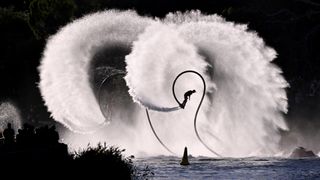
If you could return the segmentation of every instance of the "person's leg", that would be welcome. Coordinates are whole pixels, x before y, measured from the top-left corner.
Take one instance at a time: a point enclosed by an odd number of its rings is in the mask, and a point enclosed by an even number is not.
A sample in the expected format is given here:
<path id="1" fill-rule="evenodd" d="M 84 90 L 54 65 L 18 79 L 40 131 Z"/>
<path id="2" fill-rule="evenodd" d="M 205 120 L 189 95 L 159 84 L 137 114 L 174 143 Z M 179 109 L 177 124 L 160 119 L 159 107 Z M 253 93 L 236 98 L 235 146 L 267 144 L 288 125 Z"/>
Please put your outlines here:
<path id="1" fill-rule="evenodd" d="M 180 103 L 180 106 L 183 110 L 186 104 L 187 100 L 187 99 L 185 99 L 181 105 Z"/>

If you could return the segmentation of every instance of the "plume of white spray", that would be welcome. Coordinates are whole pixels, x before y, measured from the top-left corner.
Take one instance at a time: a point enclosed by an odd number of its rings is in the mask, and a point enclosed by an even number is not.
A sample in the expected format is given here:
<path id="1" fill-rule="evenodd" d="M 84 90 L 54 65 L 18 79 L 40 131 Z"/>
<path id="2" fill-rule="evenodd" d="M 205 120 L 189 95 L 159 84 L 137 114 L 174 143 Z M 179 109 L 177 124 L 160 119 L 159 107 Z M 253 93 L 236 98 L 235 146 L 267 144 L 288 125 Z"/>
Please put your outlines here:
<path id="1" fill-rule="evenodd" d="M 48 41 L 40 69 L 41 75 L 40 89 L 46 103 L 54 118 L 74 130 L 85 132 L 104 122 L 101 112 L 88 80 L 89 65 L 95 49 L 107 45 L 111 46 L 115 43 L 121 43 L 132 46 L 132 52 L 125 58 L 127 74 L 125 78 L 133 101 L 149 109 L 156 110 L 150 114 L 159 135 L 167 145 L 175 152 L 179 152 L 184 146 L 188 146 L 191 153 L 201 155 L 211 155 L 198 141 L 193 130 L 193 118 L 195 110 L 201 97 L 203 86 L 199 78 L 191 74 L 184 75 L 177 81 L 176 88 L 177 97 L 181 99 L 184 92 L 194 88 L 197 92 L 188 103 L 185 109 L 168 113 L 155 111 L 167 111 L 176 108 L 177 104 L 173 97 L 171 88 L 174 79 L 181 72 L 187 70 L 194 70 L 202 74 L 208 87 L 206 91 L 211 94 L 206 96 L 198 118 L 198 127 L 200 134 L 208 145 L 224 156 L 273 155 L 279 150 L 277 146 L 280 136 L 277 129 L 288 129 L 281 114 L 287 111 L 287 105 L 285 89 L 288 85 L 281 75 L 281 70 L 270 62 L 276 57 L 276 52 L 271 48 L 266 46 L 263 41 L 256 33 L 248 31 L 246 26 L 227 22 L 222 18 L 216 15 L 209 16 L 203 15 L 198 11 L 170 14 L 163 20 L 153 20 L 140 17 L 131 12 L 123 12 L 107 11 L 102 13 L 92 14 L 66 26 Z M 137 124 L 133 126 L 125 126 L 117 121 L 106 128 L 108 132 L 100 131 L 92 135 L 101 140 L 108 139 L 108 142 L 124 146 L 132 153 L 142 151 L 153 154 L 166 154 L 152 135 L 146 121 L 144 111 L 134 112 Z"/>
<path id="2" fill-rule="evenodd" d="M 55 35 L 48 40 L 43 56 L 41 65 L 39 68 L 41 81 L 39 85 L 41 90 L 41 93 L 49 110 L 52 114 L 53 118 L 73 130 L 80 132 L 92 132 L 105 123 L 105 119 L 99 108 L 98 103 L 89 84 L 89 69 L 91 61 L 96 49 L 102 46 L 110 46 L 122 44 L 126 46 L 130 45 L 143 30 L 150 20 L 143 18 L 130 11 L 123 12 L 113 11 L 107 11 L 86 16 L 69 24 L 63 28 Z"/>
<path id="3" fill-rule="evenodd" d="M 287 99 L 285 89 L 288 85 L 281 74 L 281 70 L 273 64 L 269 63 L 276 57 L 276 52 L 265 45 L 262 39 L 258 37 L 256 33 L 247 31 L 246 25 L 236 25 L 233 23 L 224 21 L 222 18 L 215 16 L 206 16 L 201 18 L 200 12 L 194 12 L 187 16 L 179 14 L 175 16 L 171 14 L 168 19 L 173 22 L 180 21 L 185 17 L 185 23 L 181 23 L 179 30 L 184 38 L 190 43 L 194 44 L 198 48 L 200 52 L 204 52 L 205 58 L 213 67 L 214 76 L 213 80 L 217 87 L 217 91 L 214 92 L 210 114 L 207 118 L 211 127 L 208 130 L 223 140 L 228 139 L 223 151 L 229 151 L 237 146 L 237 151 L 232 152 L 233 155 L 241 155 L 248 154 L 253 150 L 257 150 L 252 154 L 257 154 L 259 150 L 261 154 L 274 154 L 278 149 L 278 143 L 280 139 L 278 129 L 288 129 L 281 113 L 287 113 Z M 192 17 L 196 17 L 192 22 Z"/>
<path id="4" fill-rule="evenodd" d="M 189 69 L 198 70 L 199 72 L 204 74 L 207 65 L 198 54 L 196 48 L 191 44 L 186 43 L 175 30 L 174 26 L 170 27 L 159 23 L 155 23 L 147 27 L 144 33 L 140 35 L 138 40 L 134 42 L 132 52 L 126 58 L 126 64 L 127 76 L 125 77 L 127 84 L 130 88 L 129 92 L 134 101 L 147 107 L 152 110 L 162 110 L 159 108 L 154 108 L 154 104 L 161 107 L 173 107 L 177 106 L 172 94 L 172 84 L 176 76 L 181 72 Z M 182 90 L 187 90 L 193 88 L 202 88 L 202 84 L 201 81 L 188 81 L 185 79 L 178 87 L 178 93 L 182 94 Z M 171 108 L 177 110 L 179 108 Z"/>

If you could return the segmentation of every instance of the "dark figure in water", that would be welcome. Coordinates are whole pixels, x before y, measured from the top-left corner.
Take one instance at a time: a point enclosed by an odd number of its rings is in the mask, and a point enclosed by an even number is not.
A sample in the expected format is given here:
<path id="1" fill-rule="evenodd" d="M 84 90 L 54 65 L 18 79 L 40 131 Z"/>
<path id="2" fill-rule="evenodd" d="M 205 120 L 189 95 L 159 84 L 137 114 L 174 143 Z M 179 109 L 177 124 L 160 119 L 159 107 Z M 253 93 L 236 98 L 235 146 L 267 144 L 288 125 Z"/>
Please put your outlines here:
<path id="1" fill-rule="evenodd" d="M 191 90 L 187 91 L 184 95 L 184 100 L 182 104 L 180 104 L 180 107 L 184 109 L 184 108 L 186 104 L 188 99 L 190 100 L 191 95 L 197 91 L 195 90 Z"/>
<path id="2" fill-rule="evenodd" d="M 3 132 L 4 140 L 5 144 L 10 145 L 12 145 L 14 143 L 14 139 L 15 133 L 11 126 L 11 123 L 9 123 L 8 122 L 7 127 Z"/>

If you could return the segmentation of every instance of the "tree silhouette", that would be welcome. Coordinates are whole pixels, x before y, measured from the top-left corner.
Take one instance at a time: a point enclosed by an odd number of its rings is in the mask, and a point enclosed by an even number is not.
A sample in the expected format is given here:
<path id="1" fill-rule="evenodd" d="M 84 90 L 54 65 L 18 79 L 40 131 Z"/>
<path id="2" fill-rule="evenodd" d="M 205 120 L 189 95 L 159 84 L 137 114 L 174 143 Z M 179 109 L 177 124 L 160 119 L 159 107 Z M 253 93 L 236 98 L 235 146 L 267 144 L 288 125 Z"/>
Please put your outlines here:
<path id="1" fill-rule="evenodd" d="M 30 8 L 29 23 L 35 35 L 38 39 L 44 39 L 48 37 L 50 35 L 56 32 L 58 29 L 60 27 L 71 21 L 72 17 L 73 17 L 76 6 L 73 0 L 33 0 L 30 5 Z"/>

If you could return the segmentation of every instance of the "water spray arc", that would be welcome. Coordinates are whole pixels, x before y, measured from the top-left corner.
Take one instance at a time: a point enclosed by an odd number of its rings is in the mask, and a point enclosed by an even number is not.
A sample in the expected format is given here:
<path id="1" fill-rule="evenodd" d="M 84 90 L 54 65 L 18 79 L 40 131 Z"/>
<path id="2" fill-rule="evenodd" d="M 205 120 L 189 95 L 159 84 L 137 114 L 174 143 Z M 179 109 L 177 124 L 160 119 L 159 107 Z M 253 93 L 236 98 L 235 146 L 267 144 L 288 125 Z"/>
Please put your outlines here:
<path id="1" fill-rule="evenodd" d="M 203 85 L 203 91 L 202 96 L 196 111 L 194 118 L 194 130 L 197 137 L 200 142 L 211 152 L 217 156 L 221 157 L 221 155 L 216 152 L 209 147 L 201 138 L 197 129 L 197 119 L 199 111 L 205 96 L 206 88 L 206 84 L 204 79 L 202 75 L 196 71 L 192 70 L 187 70 L 182 72 L 175 78 L 175 79 L 172 85 L 172 92 L 175 99 L 179 106 L 182 104 L 178 99 L 175 92 L 175 85 L 180 76 L 187 73 L 192 73 L 196 75 L 201 78 Z M 98 94 L 99 100 L 99 105 L 102 113 L 105 117 L 107 122 L 108 120 L 109 122 L 110 117 L 104 113 L 104 111 L 103 107 L 101 103 L 101 89 L 104 83 L 108 80 L 116 76 L 123 76 L 126 74 L 123 72 L 116 72 L 111 74 L 102 81 L 99 87 L 99 96 Z M 174 155 L 176 154 L 169 148 L 165 145 L 157 134 L 153 126 L 149 113 L 148 109 L 146 108 L 145 110 L 149 125 L 154 135 L 160 144 L 169 152 Z"/>
<path id="2" fill-rule="evenodd" d="M 161 140 L 172 150 L 176 152 L 175 148 L 188 146 L 194 155 L 214 155 L 206 149 L 210 147 L 221 155 L 231 157 L 260 156 L 272 156 L 280 152 L 281 133 L 278 129 L 289 130 L 283 115 L 288 111 L 286 89 L 289 85 L 282 75 L 281 69 L 271 62 L 278 56 L 272 47 L 267 46 L 263 39 L 255 32 L 250 30 L 247 25 L 229 22 L 219 15 L 204 15 L 199 11 L 181 12 L 173 12 L 161 19 L 156 19 L 140 16 L 134 11 L 107 10 L 87 15 L 66 25 L 48 39 L 39 68 L 39 87 L 46 106 L 53 119 L 66 127 L 63 139 L 75 149 L 85 147 L 88 141 L 104 141 L 108 137 L 109 143 L 123 145 L 131 155 L 142 152 L 148 154 L 169 154 L 163 149 L 152 145 L 159 145 L 153 136 L 147 121 L 146 108 L 149 114 L 150 121 Z M 197 100 L 189 104 L 185 111 L 179 111 L 190 98 L 188 91 L 183 94 L 185 90 L 192 89 L 198 90 Z M 172 84 L 178 74 L 185 70 L 193 70 L 199 73 L 191 72 L 181 74 L 175 88 L 178 98 L 172 99 Z M 206 85 L 205 99 L 198 108 L 203 86 L 199 74 L 203 75 Z M 141 146 L 141 141 L 144 137 L 145 146 Z M 124 74 L 113 76 L 121 70 Z M 218 91 L 211 92 L 215 87 L 219 87 Z M 207 145 L 199 145 L 199 141 Z M 176 141 L 170 141 L 172 136 Z M 189 80 L 189 75 L 193 80 Z"/>
<path id="3" fill-rule="evenodd" d="M 204 79 L 202 75 L 196 71 L 192 70 L 187 70 L 182 72 L 175 78 L 175 79 L 172 86 L 172 92 L 175 99 L 178 104 L 180 105 L 182 104 L 177 98 L 175 92 L 175 85 L 178 78 L 184 74 L 188 73 L 192 73 L 200 77 L 203 83 L 203 91 L 202 96 L 196 111 L 194 118 L 194 130 L 198 139 L 209 151 L 218 156 L 221 157 L 221 155 L 216 152 L 209 147 L 201 138 L 198 132 L 197 127 L 197 119 L 198 113 L 199 111 L 205 96 L 206 88 L 206 84 Z"/>

